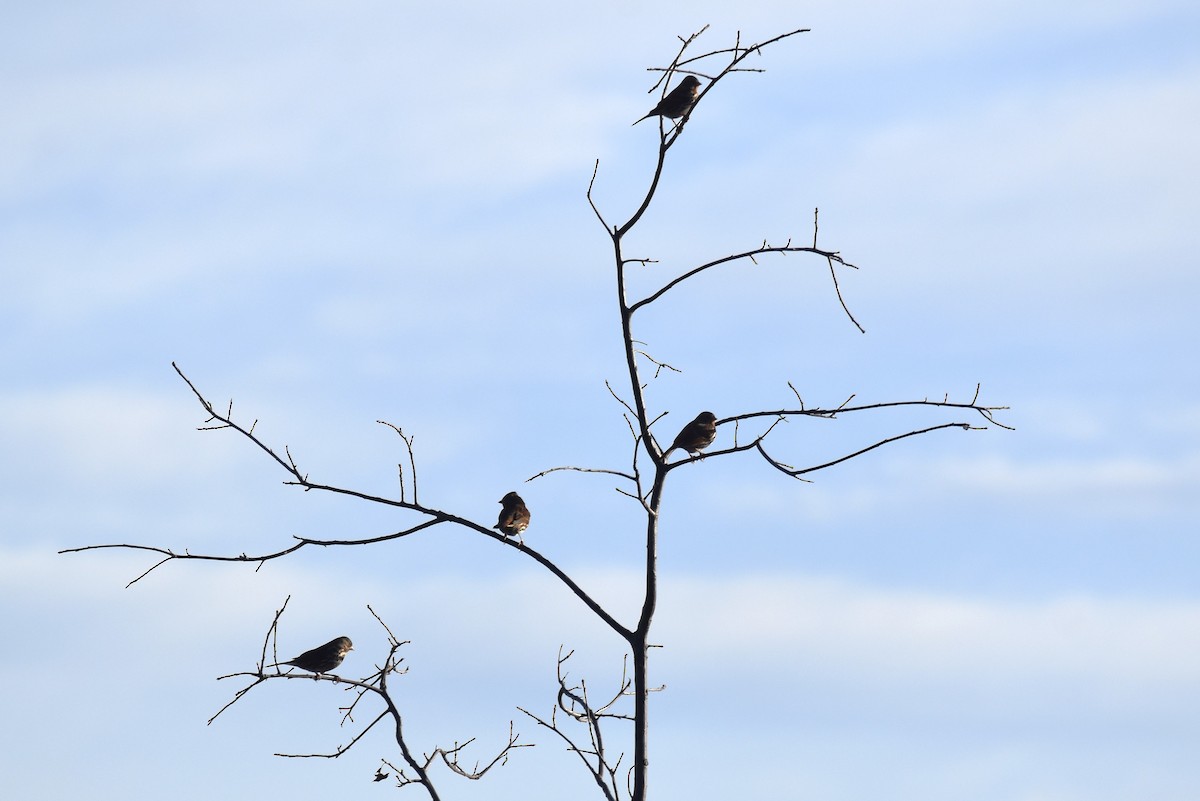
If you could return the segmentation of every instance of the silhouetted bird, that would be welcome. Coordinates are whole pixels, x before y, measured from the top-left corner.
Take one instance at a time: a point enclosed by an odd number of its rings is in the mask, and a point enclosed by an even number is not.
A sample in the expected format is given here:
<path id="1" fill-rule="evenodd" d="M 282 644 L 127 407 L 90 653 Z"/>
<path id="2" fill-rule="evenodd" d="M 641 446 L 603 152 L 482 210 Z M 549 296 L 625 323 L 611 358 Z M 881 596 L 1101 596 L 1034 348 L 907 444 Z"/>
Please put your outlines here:
<path id="1" fill-rule="evenodd" d="M 672 119 L 676 119 L 689 113 L 697 98 L 700 84 L 699 80 L 693 76 L 689 75 L 684 78 L 680 84 L 663 98 L 654 109 L 634 123 L 634 125 L 652 116 L 662 116 Z"/>
<path id="2" fill-rule="evenodd" d="M 351 640 L 343 635 L 323 645 L 305 652 L 292 660 L 277 664 L 290 665 L 318 674 L 327 673 L 340 665 L 348 652 L 353 649 Z"/>
<path id="3" fill-rule="evenodd" d="M 711 412 L 706 411 L 701 413 L 684 427 L 676 437 L 671 446 L 664 454 L 664 460 L 671 451 L 677 449 L 684 449 L 690 454 L 695 454 L 712 444 L 716 435 L 716 416 Z"/>
<path id="4" fill-rule="evenodd" d="M 502 506 L 498 521 L 494 528 L 498 529 L 506 536 L 519 536 L 528 527 L 531 517 L 529 510 L 519 495 L 514 492 L 508 492 L 499 502 Z"/>

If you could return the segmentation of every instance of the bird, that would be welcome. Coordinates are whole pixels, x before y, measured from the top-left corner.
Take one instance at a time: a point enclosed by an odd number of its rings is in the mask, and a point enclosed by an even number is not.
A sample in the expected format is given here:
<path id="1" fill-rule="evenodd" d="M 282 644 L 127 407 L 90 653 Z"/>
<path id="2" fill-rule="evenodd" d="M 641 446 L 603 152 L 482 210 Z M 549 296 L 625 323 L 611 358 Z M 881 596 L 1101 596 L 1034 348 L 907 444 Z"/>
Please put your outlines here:
<path id="1" fill-rule="evenodd" d="M 498 529 L 506 536 L 517 536 L 520 540 L 520 534 L 528 527 L 531 517 L 530 512 L 525 503 L 516 492 L 509 492 L 498 501 L 502 506 L 498 521 L 494 528 Z"/>
<path id="2" fill-rule="evenodd" d="M 664 460 L 674 449 L 681 448 L 693 455 L 712 444 L 716 436 L 716 417 L 712 412 L 704 411 L 690 422 L 686 424 L 676 437 L 671 446 L 663 455 Z"/>
<path id="3" fill-rule="evenodd" d="M 699 80 L 692 75 L 688 75 L 648 113 L 633 124 L 634 125 L 652 116 L 660 116 L 672 119 L 677 119 L 688 114 L 696 101 L 700 84 Z"/>
<path id="4" fill-rule="evenodd" d="M 343 636 L 334 639 L 323 645 L 305 652 L 292 660 L 278 664 L 294 666 L 318 674 L 327 673 L 340 665 L 348 652 L 353 649 L 352 641 L 347 637 Z"/>

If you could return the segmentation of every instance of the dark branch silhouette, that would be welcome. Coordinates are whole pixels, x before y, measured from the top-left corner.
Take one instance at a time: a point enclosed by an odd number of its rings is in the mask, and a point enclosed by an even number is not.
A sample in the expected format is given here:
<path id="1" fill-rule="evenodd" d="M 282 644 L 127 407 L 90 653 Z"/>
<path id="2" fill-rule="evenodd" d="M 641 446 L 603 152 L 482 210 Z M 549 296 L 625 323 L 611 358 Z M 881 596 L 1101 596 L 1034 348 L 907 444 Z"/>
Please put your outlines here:
<path id="1" fill-rule="evenodd" d="M 360 546 L 395 540 L 439 524 L 449 523 L 465 527 L 523 553 L 551 572 L 599 617 L 623 637 L 627 630 L 564 571 L 542 554 L 520 541 L 511 539 L 487 526 L 448 512 L 418 503 L 414 501 L 390 499 L 350 489 L 313 482 L 299 470 L 286 447 L 287 460 L 282 459 L 253 432 L 253 425 L 248 428 L 234 422 L 230 410 L 224 413 L 216 412 L 212 403 L 207 400 L 178 366 L 172 363 L 173 368 L 187 384 L 209 415 L 208 423 L 216 421 L 215 425 L 201 425 L 198 430 L 233 430 L 252 442 L 258 449 L 266 453 L 293 478 L 283 483 L 301 487 L 306 491 L 315 490 L 350 496 L 369 502 L 410 510 L 428 516 L 428 520 L 397 532 L 360 539 L 320 539 L 295 536 L 296 545 L 273 552 L 252 556 L 242 553 L 236 556 L 197 554 L 160 547 L 132 544 L 106 544 L 64 549 L 58 553 L 72 553 L 111 548 L 145 551 L 161 554 L 165 557 L 125 585 L 131 586 L 162 565 L 174 560 L 191 560 L 259 563 L 287 556 L 307 546 Z M 227 407 L 232 410 L 232 400 Z"/>
<path id="2" fill-rule="evenodd" d="M 243 671 L 220 676 L 218 680 L 240 677 L 252 679 L 251 683 L 236 692 L 233 698 L 214 714 L 208 721 L 210 725 L 224 712 L 244 698 L 255 688 L 270 680 L 296 680 L 334 683 L 354 693 L 354 700 L 343 710 L 342 725 L 352 724 L 354 712 L 365 698 L 371 697 L 382 702 L 383 709 L 347 742 L 331 751 L 305 754 L 275 753 L 280 758 L 298 758 L 336 759 L 354 748 L 369 731 L 388 718 L 392 719 L 394 740 L 402 755 L 405 767 L 398 767 L 386 759 L 381 761 L 395 770 L 398 786 L 414 784 L 422 787 L 432 801 L 439 801 L 440 797 L 430 775 L 430 768 L 438 761 L 452 772 L 464 778 L 477 780 L 495 766 L 505 764 L 514 749 L 532 747 L 533 743 L 522 743 L 511 720 L 507 742 L 485 765 L 467 769 L 460 762 L 461 753 L 476 739 L 472 738 L 448 748 L 435 746 L 429 753 L 418 756 L 405 739 L 402 716 L 388 685 L 390 677 L 404 675 L 408 670 L 398 652 L 408 641 L 400 641 L 370 605 L 367 609 L 386 632 L 389 650 L 381 666 L 364 678 L 351 679 L 328 673 L 298 673 L 277 659 L 277 644 L 279 623 L 287 607 L 290 595 L 276 612 L 264 638 L 260 659 L 253 671 Z M 268 647 L 275 657 L 272 663 L 267 662 Z"/>
<path id="3" fill-rule="evenodd" d="M 657 536 L 662 493 L 668 472 L 681 466 L 756 449 L 771 466 L 795 477 L 829 467 L 893 442 L 949 427 L 972 428 L 964 423 L 948 423 L 885 438 L 838 459 L 808 468 L 794 469 L 769 455 L 762 444 L 778 423 L 791 417 L 808 416 L 832 419 L 840 415 L 899 406 L 929 406 L 973 410 L 990 423 L 996 423 L 992 414 L 1002 408 L 978 405 L 978 391 L 970 404 L 922 401 L 893 402 L 854 407 L 844 404 L 834 409 L 791 409 L 743 412 L 718 420 L 718 424 L 734 423 L 735 445 L 667 463 L 665 450 L 655 439 L 651 428 L 662 416 L 649 413 L 645 385 L 639 374 L 639 357 L 646 357 L 633 333 L 633 320 L 678 285 L 716 267 L 771 254 L 811 254 L 823 260 L 829 268 L 836 296 L 848 319 L 861 333 L 866 331 L 849 310 L 836 275 L 839 267 L 857 269 L 836 250 L 818 248 L 819 216 L 814 209 L 812 246 L 793 246 L 790 239 L 780 246 L 763 242 L 759 247 L 708 260 L 678 275 L 641 299 L 629 301 L 625 270 L 631 265 L 653 263 L 655 258 L 627 258 L 623 251 L 623 238 L 641 220 L 654 198 L 664 173 L 667 155 L 707 96 L 723 78 L 734 72 L 749 71 L 741 64 L 751 53 L 760 54 L 763 48 L 808 30 L 798 29 L 743 48 L 739 33 L 733 47 L 690 55 L 690 50 L 705 28 L 688 37 L 680 37 L 681 48 L 666 68 L 654 68 L 662 73 L 656 87 L 668 85 L 675 75 L 694 75 L 708 78 L 692 106 L 670 126 L 660 117 L 660 135 L 656 165 L 647 190 L 631 216 L 622 224 L 610 226 L 592 198 L 599 169 L 597 162 L 586 193 L 587 201 L 611 240 L 618 305 L 628 382 L 628 401 L 609 389 L 626 409 L 634 444 L 633 470 L 629 473 L 603 468 L 579 467 L 556 468 L 577 472 L 606 471 L 637 479 L 636 495 L 618 487 L 617 491 L 638 501 L 646 509 L 646 546 L 643 606 L 636 626 L 627 638 L 633 662 L 634 745 L 628 794 L 632 801 L 645 801 L 648 758 L 648 687 L 646 679 L 650 645 L 648 637 L 657 603 Z M 748 442 L 738 443 L 736 433 L 742 421 L 768 416 L 774 420 Z M 617 788 L 602 781 L 602 761 L 587 763 L 592 775 L 611 799 Z M 643 484 L 637 459 L 643 447 L 653 465 L 653 477 Z M 553 721 L 536 720 L 570 742 Z M 714 75 L 702 67 L 714 62 L 723 62 Z M 658 361 L 651 359 L 657 377 L 661 372 Z M 570 744 L 582 757 L 588 753 Z M 593 742 L 593 753 L 600 748 Z"/>
<path id="4" fill-rule="evenodd" d="M 548 720 L 520 707 L 518 709 L 541 726 L 551 731 L 567 745 L 568 750 L 578 756 L 605 797 L 610 801 L 620 798 L 620 783 L 617 775 L 625 753 L 612 760 L 607 755 L 601 725 L 603 719 L 634 721 L 630 714 L 611 711 L 616 704 L 628 697 L 632 684 L 624 668 L 618 689 L 609 700 L 597 706 L 591 705 L 585 680 L 572 684 L 563 668 L 574 652 L 563 654 L 560 648 L 556 671 L 559 688 L 556 701 Z M 560 712 L 583 727 L 588 740 L 587 746 L 579 746 L 568 730 L 560 725 L 558 716 Z"/>
<path id="5" fill-rule="evenodd" d="M 621 623 L 551 560 L 534 549 L 486 524 L 419 501 L 413 436 L 394 423 L 378 420 L 401 438 L 408 458 L 397 463 L 399 498 L 390 498 L 311 480 L 285 445 L 281 453 L 255 434 L 256 421 L 247 427 L 234 419 L 232 400 L 219 412 L 177 365 L 171 364 L 209 416 L 199 430 L 231 430 L 245 439 L 286 472 L 285 484 L 403 510 L 421 519 L 389 533 L 354 539 L 297 538 L 287 547 L 257 555 L 209 555 L 151 545 L 107 544 L 65 549 L 60 554 L 114 548 L 149 552 L 161 558 L 126 585 L 130 587 L 166 563 L 178 560 L 263 563 L 286 557 L 306 547 L 364 547 L 406 537 L 445 524 L 466 528 L 513 549 L 550 572 L 627 645 L 629 650 L 615 694 L 594 698 L 584 680 L 572 680 L 564 667 L 574 652 L 559 652 L 555 701 L 548 718 L 517 708 L 560 740 L 578 757 L 606 801 L 648 801 L 649 695 L 662 688 L 648 686 L 649 639 L 658 599 L 657 539 L 663 490 L 670 472 L 685 465 L 701 468 L 709 460 L 754 452 L 774 469 L 797 480 L 889 445 L 947 429 L 1011 428 L 995 418 L 1008 407 L 982 405 L 979 385 L 969 403 L 925 399 L 851 405 L 853 393 L 836 406 L 808 408 L 794 384 L 787 383 L 798 406 L 736 412 L 721 418 L 706 411 L 690 424 L 702 433 L 672 440 L 665 452 L 653 430 L 669 413 L 650 409 L 650 384 L 639 375 L 642 367 L 664 381 L 682 370 L 650 354 L 648 345 L 634 336 L 634 316 L 651 313 L 655 303 L 681 284 L 715 268 L 757 262 L 758 257 L 814 256 L 829 269 L 834 293 L 849 322 L 865 333 L 845 301 L 837 271 L 857 268 L 837 251 L 818 246 L 819 214 L 814 208 L 811 245 L 769 244 L 709 259 L 681 272 L 638 300 L 630 301 L 626 270 L 658 262 L 656 258 L 625 256 L 624 237 L 642 221 L 664 177 L 667 156 L 707 96 L 730 74 L 763 72 L 744 64 L 747 58 L 809 29 L 798 29 L 743 47 L 740 32 L 732 46 L 698 53 L 693 48 L 707 27 L 680 39 L 679 51 L 667 66 L 651 68 L 661 74 L 652 89 L 665 97 L 678 76 L 706 79 L 691 105 L 672 103 L 658 115 L 657 159 L 646 190 L 624 223 L 610 225 L 593 196 L 600 169 L 597 160 L 584 197 L 610 240 L 627 385 L 619 393 L 608 380 L 605 384 L 628 428 L 632 447 L 628 466 L 565 465 L 541 470 L 526 481 L 558 473 L 595 473 L 620 479 L 616 491 L 638 503 L 646 513 L 641 605 L 636 621 Z M 251 681 L 210 719 L 209 724 L 263 682 L 283 679 L 334 682 L 355 695 L 344 711 L 342 725 L 352 724 L 359 705 L 378 700 L 383 707 L 343 745 L 324 753 L 279 755 L 294 758 L 337 758 L 359 744 L 367 732 L 390 720 L 401 760 L 382 759 L 374 781 L 395 777 L 398 786 L 418 785 L 438 801 L 429 770 L 439 764 L 458 776 L 477 780 L 522 746 L 510 720 L 508 743 L 490 760 L 467 767 L 459 762 L 472 739 L 417 754 L 407 743 L 399 710 L 388 687 L 389 678 L 403 674 L 400 641 L 371 609 L 388 636 L 389 652 L 375 673 L 359 679 L 281 669 L 276 648 L 279 621 L 287 605 L 285 600 L 268 629 L 256 669 L 219 678 L 245 677 Z M 806 466 L 793 466 L 775 455 L 777 439 L 769 440 L 780 424 L 804 417 L 829 420 L 899 408 L 920 409 L 971 420 L 944 421 L 879 438 L 833 459 Z M 714 429 L 732 425 L 732 442 L 711 450 Z M 736 277 L 734 269 L 721 269 L 713 275 Z M 667 461 L 676 446 L 687 455 Z M 686 415 L 709 405 L 698 402 Z M 681 83 L 689 92 L 695 81 Z"/>

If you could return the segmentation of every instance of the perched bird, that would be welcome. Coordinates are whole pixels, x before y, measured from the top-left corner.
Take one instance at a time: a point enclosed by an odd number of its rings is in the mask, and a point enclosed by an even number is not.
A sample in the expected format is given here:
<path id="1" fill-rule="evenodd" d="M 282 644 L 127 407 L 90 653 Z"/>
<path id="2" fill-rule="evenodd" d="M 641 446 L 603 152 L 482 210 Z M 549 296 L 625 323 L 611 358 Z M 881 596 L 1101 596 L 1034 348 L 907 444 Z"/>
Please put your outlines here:
<path id="1" fill-rule="evenodd" d="M 352 642 L 348 637 L 342 636 L 318 647 L 305 652 L 292 660 L 277 664 L 290 665 L 318 674 L 327 673 L 340 665 L 348 652 L 353 649 Z"/>
<path id="2" fill-rule="evenodd" d="M 676 437 L 671 446 L 664 454 L 664 459 L 673 450 L 681 448 L 693 455 L 712 444 L 716 436 L 716 416 L 711 412 L 706 411 L 701 413 L 693 420 L 684 426 Z"/>
<path id="3" fill-rule="evenodd" d="M 672 119 L 677 119 L 689 113 L 697 98 L 700 84 L 699 80 L 692 75 L 688 75 L 646 115 L 635 122 L 634 125 L 652 116 L 660 116 Z"/>
<path id="4" fill-rule="evenodd" d="M 494 528 L 498 529 L 506 536 L 519 536 L 528 527 L 531 517 L 529 510 L 519 495 L 514 492 L 508 492 L 499 502 L 502 506 L 498 521 Z"/>

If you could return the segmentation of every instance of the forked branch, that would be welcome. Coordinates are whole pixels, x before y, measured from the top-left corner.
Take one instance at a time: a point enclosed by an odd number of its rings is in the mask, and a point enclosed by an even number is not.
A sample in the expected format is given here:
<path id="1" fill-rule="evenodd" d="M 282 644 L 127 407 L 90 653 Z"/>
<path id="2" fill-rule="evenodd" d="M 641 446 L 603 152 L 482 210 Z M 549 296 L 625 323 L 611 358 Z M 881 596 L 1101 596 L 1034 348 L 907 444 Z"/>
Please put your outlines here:
<path id="1" fill-rule="evenodd" d="M 966 410 L 973 411 L 982 417 L 986 423 L 1008 430 L 1016 429 L 996 419 L 994 413 L 1009 410 L 1009 406 L 987 406 L 979 403 L 980 385 L 976 386 L 974 397 L 968 402 L 951 402 L 947 395 L 940 401 L 927 399 L 883 402 L 851 406 L 847 402 L 832 408 L 809 408 L 768 410 L 744 413 L 730 416 L 719 420 L 719 424 L 733 421 L 746 420 L 762 417 L 780 417 L 803 416 L 833 419 L 840 415 L 893 408 L 918 407 Z"/>
<path id="2" fill-rule="evenodd" d="M 822 257 L 832 263 L 858 270 L 856 266 L 845 261 L 838 252 L 822 250 L 814 247 L 804 246 L 791 246 L 791 239 L 783 245 L 773 246 L 766 243 L 754 249 L 722 257 L 698 266 L 672 280 L 652 294 L 630 305 L 629 309 L 632 313 L 644 306 L 654 302 L 675 286 L 707 270 L 720 265 L 741 260 L 749 260 L 753 262 L 755 257 L 768 254 L 811 253 Z"/>
<path id="3" fill-rule="evenodd" d="M 665 466 L 669 470 L 687 464 L 755 449 L 774 468 L 795 478 L 834 466 L 884 446 L 909 438 L 947 429 L 982 430 L 988 428 L 960 421 L 943 423 L 880 439 L 872 444 L 830 461 L 806 467 L 798 468 L 772 457 L 763 446 L 763 442 L 779 423 L 791 417 L 808 417 L 835 419 L 838 415 L 892 408 L 915 407 L 943 408 L 975 411 L 988 423 L 1009 430 L 1013 428 L 995 419 L 995 413 L 1009 408 L 1004 406 L 986 406 L 979 404 L 979 385 L 970 403 L 952 402 L 947 397 L 940 401 L 927 400 L 886 402 L 853 406 L 846 402 L 834 408 L 812 408 L 784 409 L 743 413 L 717 420 L 717 427 L 731 422 L 735 424 L 734 444 L 729 447 L 681 459 Z M 763 417 L 774 417 L 769 427 L 746 443 L 738 443 L 736 430 L 739 422 Z"/>
<path id="4" fill-rule="evenodd" d="M 411 436 L 406 437 L 398 426 L 383 423 L 397 432 L 406 443 L 413 474 L 413 499 L 407 501 L 402 483 L 400 500 L 387 498 L 351 489 L 312 481 L 300 469 L 285 446 L 286 459 L 282 458 L 254 432 L 255 424 L 246 427 L 233 419 L 231 401 L 224 412 L 218 412 L 176 364 L 171 365 L 188 386 L 209 416 L 200 430 L 234 430 L 267 455 L 292 477 L 284 484 L 302 487 L 306 491 L 314 490 L 352 497 L 368 502 L 411 511 L 427 517 L 424 521 L 398 531 L 372 537 L 353 539 L 324 539 L 295 536 L 296 543 L 280 550 L 252 556 L 244 552 L 236 555 L 194 554 L 187 550 L 179 551 L 168 548 L 125 543 L 94 545 L 63 549 L 58 553 L 74 553 L 104 549 L 125 549 L 155 553 L 164 557 L 126 584 L 131 586 L 164 564 L 176 560 L 258 563 L 260 567 L 264 562 L 285 557 L 307 546 L 364 546 L 399 539 L 437 525 L 447 523 L 464 527 L 521 552 L 549 571 L 599 617 L 626 640 L 630 631 L 609 613 L 576 582 L 552 561 L 519 539 L 510 538 L 485 525 L 417 501 L 415 461 L 413 457 Z"/>
<path id="5" fill-rule="evenodd" d="M 265 661 L 268 647 L 275 655 L 279 623 L 291 596 L 276 612 L 264 638 L 260 659 L 255 669 L 221 676 L 219 680 L 241 676 L 252 679 L 251 683 L 236 692 L 234 697 L 209 719 L 209 724 L 263 682 L 283 679 L 335 683 L 354 693 L 354 700 L 343 709 L 342 724 L 353 723 L 353 713 L 363 699 L 370 696 L 382 701 L 383 709 L 346 743 L 331 751 L 304 754 L 276 753 L 278 757 L 335 759 L 350 751 L 376 726 L 390 717 L 393 722 L 393 736 L 403 758 L 403 769 L 386 760 L 381 761 L 395 769 L 398 785 L 416 784 L 422 787 L 432 801 L 439 801 L 440 796 L 428 772 L 435 762 L 440 762 L 455 774 L 468 779 L 479 779 L 495 766 L 506 764 L 509 756 L 515 749 L 533 746 L 522 742 L 511 721 L 507 743 L 484 765 L 468 769 L 459 762 L 464 749 L 473 742 L 474 738 L 447 748 L 435 746 L 431 751 L 418 757 L 404 737 L 403 719 L 388 686 L 388 678 L 408 672 L 397 652 L 409 642 L 399 640 L 373 608 L 367 608 L 387 634 L 389 649 L 382 665 L 377 667 L 374 673 L 359 679 L 349 679 L 328 673 L 314 674 L 289 668 L 285 671 L 276 658 L 272 664 Z"/>
<path id="6" fill-rule="evenodd" d="M 620 765 L 624 758 L 623 752 L 613 760 L 608 757 L 601 725 L 604 718 L 632 721 L 634 717 L 626 713 L 613 712 L 612 708 L 620 701 L 629 697 L 632 683 L 625 668 L 618 689 L 611 699 L 599 705 L 593 705 L 589 697 L 585 681 L 571 682 L 564 667 L 574 652 L 563 653 L 560 647 L 556 671 L 559 687 L 555 705 L 548 720 L 520 707 L 518 709 L 543 727 L 551 731 L 567 745 L 568 751 L 575 753 L 608 801 L 617 801 L 621 798 L 619 776 Z M 587 739 L 586 744 L 581 744 L 559 723 L 559 711 L 582 726 Z"/>

